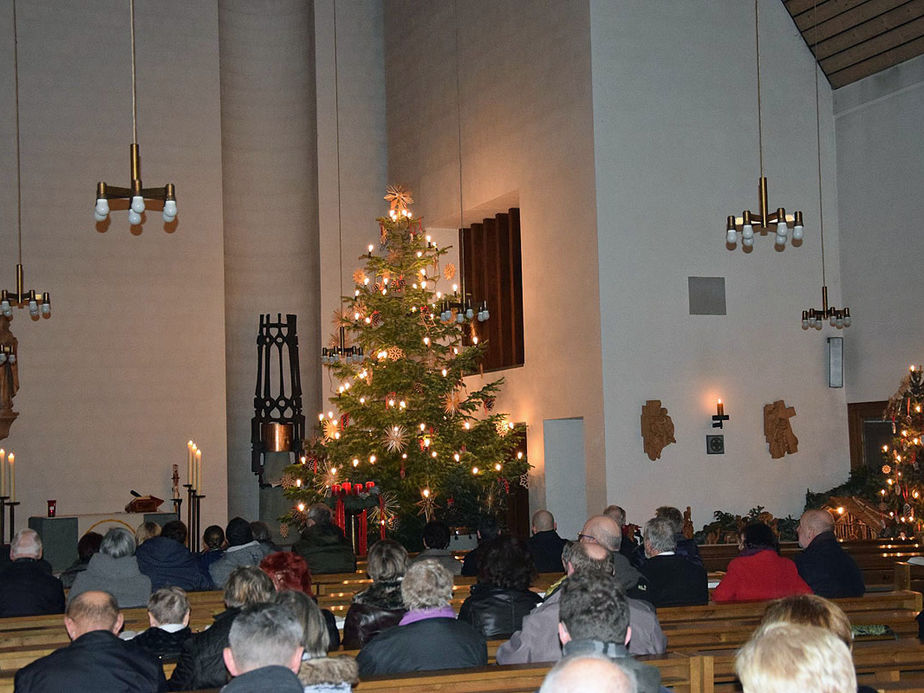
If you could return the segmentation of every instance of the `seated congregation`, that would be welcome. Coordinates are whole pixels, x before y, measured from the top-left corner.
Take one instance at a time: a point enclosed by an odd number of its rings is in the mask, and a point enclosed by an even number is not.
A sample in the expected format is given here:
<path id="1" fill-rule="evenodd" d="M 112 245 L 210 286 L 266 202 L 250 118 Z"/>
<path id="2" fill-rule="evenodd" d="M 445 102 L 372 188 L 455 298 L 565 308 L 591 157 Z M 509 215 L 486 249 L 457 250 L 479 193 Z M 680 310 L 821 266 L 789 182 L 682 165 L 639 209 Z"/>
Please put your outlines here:
<path id="1" fill-rule="evenodd" d="M 204 530 L 205 550 L 197 555 L 186 549 L 186 528 L 180 522 L 140 527 L 135 536 L 121 528 L 83 543 L 79 561 L 62 575 L 71 582 L 66 602 L 62 582 L 42 559 L 42 540 L 33 530 L 21 530 L 12 541 L 9 564 L 0 569 L 0 617 L 63 613 L 69 644 L 18 669 L 14 690 L 199 690 L 348 691 L 383 677 L 501 665 L 549 663 L 542 691 L 663 691 L 660 669 L 635 658 L 642 655 L 664 656 L 671 644 L 659 620 L 659 611 L 709 604 L 708 578 L 696 543 L 683 536 L 683 517 L 676 508 L 662 507 L 643 526 L 638 544 L 618 505 L 588 519 L 575 542 L 559 537 L 553 515 L 544 509 L 535 513 L 527 543 L 504 533 L 489 519 L 479 529 L 480 545 L 462 559 L 449 552 L 449 528 L 433 520 L 423 530 L 424 551 L 412 558 L 401 544 L 385 538 L 370 546 L 365 565 L 370 582 L 342 603 L 325 592 L 315 597 L 311 575 L 354 573 L 357 558 L 324 504 L 309 508 L 308 525 L 290 552 L 273 546 L 266 527 L 234 517 L 223 530 L 215 525 Z M 831 515 L 811 509 L 802 516 L 798 530 L 801 553 L 793 560 L 780 556 L 778 541 L 768 526 L 754 522 L 741 532 L 739 551 L 711 595 L 714 603 L 754 600 L 770 601 L 762 622 L 737 658 L 736 670 L 744 691 L 857 690 L 849 617 L 827 598 L 856 597 L 865 593 L 860 569 L 834 538 Z M 192 592 L 218 588 L 224 608 L 207 628 L 190 628 Z M 149 628 L 134 632 L 123 627 L 123 610 L 146 605 Z M 819 688 L 821 679 L 840 681 L 838 688 Z M 341 636 L 332 608 L 343 616 Z M 475 581 L 463 577 L 474 569 Z"/>

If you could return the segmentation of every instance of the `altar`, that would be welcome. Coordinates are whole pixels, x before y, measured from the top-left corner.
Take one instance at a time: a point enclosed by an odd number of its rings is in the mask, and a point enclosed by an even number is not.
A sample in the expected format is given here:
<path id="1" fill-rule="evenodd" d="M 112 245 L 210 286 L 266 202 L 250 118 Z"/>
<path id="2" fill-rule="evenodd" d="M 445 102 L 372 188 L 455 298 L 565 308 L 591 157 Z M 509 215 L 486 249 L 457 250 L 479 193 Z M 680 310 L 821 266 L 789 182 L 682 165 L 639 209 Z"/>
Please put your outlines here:
<path id="1" fill-rule="evenodd" d="M 144 522 L 150 521 L 161 525 L 179 518 L 175 512 L 130 513 L 122 512 L 71 515 L 59 515 L 55 517 L 34 516 L 29 518 L 27 525 L 41 536 L 44 548 L 44 558 L 51 564 L 54 571 L 59 572 L 70 566 L 77 558 L 77 541 L 87 532 L 94 531 L 104 535 L 112 527 L 122 527 L 130 531 L 133 535 L 137 526 Z"/>

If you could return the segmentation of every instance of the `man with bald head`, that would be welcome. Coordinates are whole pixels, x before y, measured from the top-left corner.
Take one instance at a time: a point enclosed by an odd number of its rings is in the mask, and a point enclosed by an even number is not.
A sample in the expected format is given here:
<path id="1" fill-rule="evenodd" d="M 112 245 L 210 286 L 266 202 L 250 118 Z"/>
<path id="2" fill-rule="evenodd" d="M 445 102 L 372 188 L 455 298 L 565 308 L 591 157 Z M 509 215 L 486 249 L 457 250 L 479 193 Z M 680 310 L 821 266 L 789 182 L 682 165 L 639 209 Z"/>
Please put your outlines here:
<path id="1" fill-rule="evenodd" d="M 36 661 L 18 671 L 15 677 L 15 690 L 19 693 L 72 690 L 80 691 L 135 692 L 155 692 L 166 691 L 166 683 L 161 664 L 145 650 L 120 639 L 117 634 L 121 630 L 123 619 L 114 597 L 108 593 L 99 591 L 87 591 L 73 598 L 68 605 L 64 620 L 65 629 L 72 641 L 70 645 Z"/>
<path id="2" fill-rule="evenodd" d="M 794 557 L 799 574 L 816 595 L 828 598 L 854 597 L 863 595 L 865 589 L 861 573 L 854 559 L 843 550 L 834 534 L 834 522 L 831 514 L 824 510 L 808 510 L 803 513 L 797 528 L 798 543 L 805 550 Z"/>
<path id="3" fill-rule="evenodd" d="M 637 599 L 645 599 L 647 595 L 647 581 L 639 571 L 631 565 L 628 559 L 619 552 L 622 538 L 620 525 L 610 517 L 603 515 L 598 515 L 588 519 L 578 536 L 580 542 L 600 545 L 612 554 L 614 569 L 614 574 L 629 597 Z"/>
<path id="4" fill-rule="evenodd" d="M 549 671 L 538 693 L 638 693 L 634 675 L 630 672 L 626 671 L 617 663 L 601 655 L 583 655 L 564 659 Z"/>
<path id="5" fill-rule="evenodd" d="M 566 542 L 558 534 L 554 516 L 547 510 L 539 510 L 532 516 L 532 535 L 527 543 L 527 548 L 532 556 L 537 572 L 542 573 L 561 573 L 563 569 L 561 558 L 562 550 Z"/>
<path id="6" fill-rule="evenodd" d="M 559 611 L 562 589 L 547 595 L 545 600 L 523 619 L 521 630 L 514 633 L 509 640 L 501 645 L 496 654 L 497 664 L 507 664 L 558 661 L 562 655 L 558 626 L 560 613 Z M 632 655 L 661 654 L 666 651 L 667 640 L 658 622 L 655 609 L 648 602 L 629 598 L 628 602 L 631 636 L 627 649 Z M 590 542 L 566 544 L 562 558 L 568 577 L 578 573 L 599 571 L 612 576 L 614 572 L 614 558 L 625 560 L 599 544 Z"/>

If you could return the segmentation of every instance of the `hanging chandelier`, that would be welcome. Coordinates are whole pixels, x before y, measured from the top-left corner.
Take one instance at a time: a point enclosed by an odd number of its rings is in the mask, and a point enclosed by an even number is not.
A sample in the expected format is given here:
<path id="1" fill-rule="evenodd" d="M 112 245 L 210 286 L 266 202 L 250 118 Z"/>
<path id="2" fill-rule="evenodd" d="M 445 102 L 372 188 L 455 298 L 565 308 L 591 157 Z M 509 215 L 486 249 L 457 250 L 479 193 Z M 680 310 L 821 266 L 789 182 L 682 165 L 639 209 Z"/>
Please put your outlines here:
<path id="1" fill-rule="evenodd" d="M 824 224 L 820 143 L 820 105 L 818 79 L 819 66 L 813 63 L 815 82 L 816 125 L 817 164 L 818 178 L 819 228 L 821 251 L 822 277 L 822 308 L 810 308 L 802 311 L 801 323 L 803 331 L 813 327 L 817 330 L 821 330 L 825 321 L 829 322 L 830 326 L 840 329 L 850 327 L 852 321 L 849 308 L 845 307 L 840 309 L 828 305 L 828 290 L 826 284 L 824 232 Z M 817 17 L 813 16 L 816 29 L 815 34 L 815 40 L 812 51 L 814 57 L 817 53 Z M 817 1 L 813 6 L 813 15 L 817 15 Z"/>
<path id="2" fill-rule="evenodd" d="M 759 207 L 757 212 L 745 209 L 741 216 L 728 215 L 726 227 L 726 245 L 731 250 L 737 246 L 738 234 L 740 230 L 743 249 L 749 252 L 754 243 L 755 231 L 765 237 L 773 228 L 775 232 L 775 247 L 781 250 L 785 248 L 789 230 L 792 229 L 792 241 L 801 242 L 804 232 L 802 211 L 796 211 L 789 215 L 782 206 L 772 212 L 769 203 L 767 179 L 764 175 L 762 133 L 760 51 L 758 0 L 754 0 L 757 67 L 757 104 L 760 172 L 759 185 Z"/>
<path id="3" fill-rule="evenodd" d="M 129 214 L 130 225 L 136 226 L 142 223 L 142 214 L 146 210 L 145 200 L 163 201 L 163 210 L 162 215 L 164 223 L 170 223 L 176 220 L 177 208 L 174 183 L 167 183 L 164 187 L 144 188 L 142 184 L 140 154 L 137 132 L 137 106 L 136 83 L 134 0 L 129 0 L 130 8 L 131 52 L 132 120 L 132 131 L 133 141 L 130 147 L 130 161 L 131 181 L 130 188 L 111 186 L 104 182 L 98 182 L 94 218 L 98 223 L 107 220 L 110 210 L 109 199 L 130 199 Z"/>
<path id="4" fill-rule="evenodd" d="M 16 148 L 17 215 L 18 262 L 16 266 L 16 290 L 0 290 L 0 313 L 6 318 L 12 318 L 14 307 L 20 308 L 27 307 L 31 318 L 50 317 L 51 311 L 50 294 L 46 292 L 38 292 L 33 289 L 25 289 L 23 264 L 22 263 L 22 222 L 21 161 L 21 143 L 19 109 L 18 52 L 18 40 L 16 10 L 16 4 L 14 0 L 13 5 L 14 61 Z M 11 351 L 8 355 L 11 360 L 15 359 L 15 355 Z"/>

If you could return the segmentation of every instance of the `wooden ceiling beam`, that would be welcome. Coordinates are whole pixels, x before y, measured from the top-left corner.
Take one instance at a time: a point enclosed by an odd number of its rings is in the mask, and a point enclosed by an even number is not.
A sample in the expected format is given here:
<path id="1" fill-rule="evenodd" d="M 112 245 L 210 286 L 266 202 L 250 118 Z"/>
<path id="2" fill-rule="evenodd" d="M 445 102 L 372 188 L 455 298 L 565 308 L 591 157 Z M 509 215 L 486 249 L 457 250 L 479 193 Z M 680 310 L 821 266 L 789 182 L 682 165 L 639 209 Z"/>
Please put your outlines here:
<path id="1" fill-rule="evenodd" d="M 836 16 L 826 21 L 819 20 L 817 27 L 810 25 L 801 30 L 807 45 L 813 45 L 816 41 L 820 43 L 833 37 L 851 30 L 906 5 L 913 4 L 907 0 L 868 0 L 868 1 Z"/>
<path id="2" fill-rule="evenodd" d="M 924 36 L 924 17 L 878 35 L 869 40 L 851 47 L 819 62 L 822 68 L 829 77 L 833 74 L 855 64 L 868 60 L 885 53 L 896 47 L 900 47 Z"/>
<path id="3" fill-rule="evenodd" d="M 855 27 L 819 42 L 815 53 L 818 60 L 824 60 L 838 53 L 842 52 L 902 26 L 924 18 L 924 0 L 913 0 L 903 5 Z M 807 41 L 811 41 L 810 35 L 808 31 L 804 35 Z"/>
<path id="4" fill-rule="evenodd" d="M 833 88 L 838 88 L 854 82 L 898 64 L 904 62 L 924 53 L 924 37 L 919 37 L 907 43 L 874 56 L 862 62 L 856 63 L 835 72 L 827 73 Z"/>
<path id="5" fill-rule="evenodd" d="M 792 16 L 797 27 L 802 31 L 814 25 L 815 9 L 813 0 L 787 0 L 784 4 Z M 819 23 L 826 21 L 857 6 L 866 0 L 818 0 L 817 5 L 817 17 Z"/>

